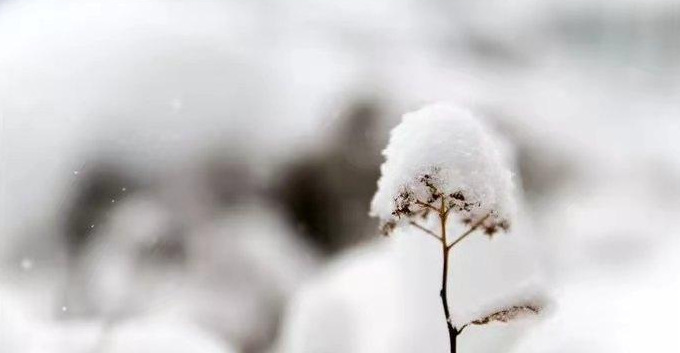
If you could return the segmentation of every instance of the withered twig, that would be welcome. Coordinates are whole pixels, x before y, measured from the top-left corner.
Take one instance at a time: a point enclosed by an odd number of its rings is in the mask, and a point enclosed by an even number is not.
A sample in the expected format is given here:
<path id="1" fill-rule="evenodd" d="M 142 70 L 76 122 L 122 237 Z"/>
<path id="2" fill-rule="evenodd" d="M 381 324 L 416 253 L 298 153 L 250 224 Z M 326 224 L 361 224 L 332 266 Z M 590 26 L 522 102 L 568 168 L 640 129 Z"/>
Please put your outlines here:
<path id="1" fill-rule="evenodd" d="M 464 233 L 460 236 L 454 241 L 451 244 L 447 245 L 447 249 L 450 249 L 461 241 L 472 233 L 489 217 L 490 217 L 491 213 L 490 212 L 476 222 Z"/>
<path id="2" fill-rule="evenodd" d="M 428 208 L 438 213 L 440 212 L 440 210 L 433 206 L 427 203 L 423 202 L 419 200 L 416 200 L 415 202 L 416 204 L 421 206 L 422 207 Z"/>
<path id="3" fill-rule="evenodd" d="M 438 235 L 430 230 L 426 228 L 414 221 L 410 221 L 409 224 L 416 227 L 441 242 L 442 240 L 442 238 Z"/>

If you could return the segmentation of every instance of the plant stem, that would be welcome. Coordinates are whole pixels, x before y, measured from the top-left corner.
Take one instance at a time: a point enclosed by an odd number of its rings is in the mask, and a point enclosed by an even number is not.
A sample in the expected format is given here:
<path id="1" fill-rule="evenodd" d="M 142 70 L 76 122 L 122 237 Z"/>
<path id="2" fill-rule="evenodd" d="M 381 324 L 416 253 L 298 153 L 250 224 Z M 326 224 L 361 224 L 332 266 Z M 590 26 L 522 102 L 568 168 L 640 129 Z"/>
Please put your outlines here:
<path id="1" fill-rule="evenodd" d="M 488 213 L 472 225 L 469 229 L 453 242 L 449 245 L 447 246 L 448 250 L 452 248 L 466 237 L 475 231 L 491 214 L 492 213 Z"/>
<path id="2" fill-rule="evenodd" d="M 447 244 L 446 224 L 448 212 L 446 210 L 445 201 L 445 197 L 442 195 L 441 206 L 439 212 L 441 227 L 441 238 L 443 262 L 442 279 L 442 285 L 440 293 L 441 298 L 446 320 L 450 343 L 450 353 L 456 353 L 456 348 L 458 332 L 456 328 L 453 325 L 450 314 L 447 292 L 448 274 L 448 262 L 450 248 Z"/>
<path id="3" fill-rule="evenodd" d="M 414 226 L 422 231 L 438 240 L 440 242 L 442 241 L 441 237 L 435 233 L 426 228 L 419 224 L 414 221 L 409 222 L 409 224 L 413 226 Z"/>
<path id="4" fill-rule="evenodd" d="M 450 353 L 456 353 L 457 349 L 457 338 L 467 326 L 467 324 L 458 329 L 453 324 L 448 303 L 448 296 L 447 294 L 448 280 L 449 254 L 452 248 L 480 227 L 487 218 L 492 214 L 488 213 L 471 225 L 469 229 L 457 238 L 450 244 L 448 244 L 446 226 L 449 210 L 446 205 L 446 197 L 440 194 L 441 200 L 441 204 L 438 209 L 430 204 L 425 203 L 417 199 L 415 203 L 426 209 L 428 208 L 436 211 L 440 219 L 441 235 L 435 233 L 413 221 L 409 223 L 440 241 L 442 249 L 443 264 L 442 273 L 442 281 L 440 295 L 445 315 L 450 344 Z"/>

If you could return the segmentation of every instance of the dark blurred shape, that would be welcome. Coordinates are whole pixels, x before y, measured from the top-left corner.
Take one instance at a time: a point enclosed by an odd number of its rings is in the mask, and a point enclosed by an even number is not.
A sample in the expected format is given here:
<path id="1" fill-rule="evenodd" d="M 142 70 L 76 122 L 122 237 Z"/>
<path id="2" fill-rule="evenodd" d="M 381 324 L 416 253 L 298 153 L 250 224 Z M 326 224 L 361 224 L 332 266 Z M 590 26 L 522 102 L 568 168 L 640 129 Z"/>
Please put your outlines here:
<path id="1" fill-rule="evenodd" d="M 517 161 L 523 189 L 529 198 L 540 195 L 545 196 L 554 192 L 574 177 L 575 172 L 574 167 L 566 157 L 560 155 L 560 151 L 541 152 L 530 146 L 525 143 L 517 143 Z"/>
<path id="2" fill-rule="evenodd" d="M 285 171 L 281 183 L 277 188 L 277 194 L 290 220 L 300 228 L 302 234 L 326 254 L 331 254 L 358 242 L 368 234 L 368 226 L 373 227 L 373 221 L 368 219 L 369 204 L 379 176 L 379 139 L 376 125 L 380 117 L 378 103 L 370 100 L 362 100 L 353 104 L 347 113 L 341 116 L 342 121 L 337 133 L 326 149 L 293 162 L 289 170 Z"/>
<path id="3" fill-rule="evenodd" d="M 574 161 L 562 147 L 552 142 L 545 136 L 545 132 L 539 131 L 523 122 L 521 119 L 505 114 L 501 111 L 492 107 L 482 107 L 484 115 L 490 119 L 489 121 L 500 134 L 510 142 L 514 148 L 514 156 L 519 176 L 517 180 L 521 185 L 529 201 L 537 197 L 546 197 L 552 194 L 577 177 L 577 168 Z"/>
<path id="4" fill-rule="evenodd" d="M 64 236 L 69 257 L 76 257 L 84 250 L 95 225 L 99 226 L 106 218 L 107 213 L 116 206 L 116 202 L 120 201 L 137 189 L 138 183 L 130 176 L 125 173 L 123 168 L 108 162 L 99 162 L 94 165 L 90 166 L 79 172 L 79 180 L 75 185 L 74 196 L 67 211 Z"/>
<path id="5" fill-rule="evenodd" d="M 257 196 L 260 189 L 257 184 L 257 178 L 249 165 L 242 160 L 245 156 L 225 158 L 223 154 L 215 154 L 206 160 L 205 173 L 203 173 L 204 183 L 209 191 L 209 196 L 218 208 L 224 207 L 237 206 Z"/>
<path id="6" fill-rule="evenodd" d="M 590 6 L 576 7 L 570 10 L 557 12 L 551 21 L 547 21 L 548 25 L 546 33 L 552 33 L 556 41 L 566 44 L 573 53 L 581 57 L 601 59 L 606 63 L 621 64 L 644 68 L 653 72 L 675 69 L 680 58 L 680 45 L 676 37 L 680 28 L 680 12 L 677 6 L 668 6 L 670 3 L 644 6 L 618 7 L 609 3 Z"/>
<path id="7" fill-rule="evenodd" d="M 155 263 L 159 266 L 168 266 L 186 264 L 188 255 L 188 240 L 182 227 L 172 227 L 161 237 L 157 238 L 154 242 L 145 245 L 141 250 L 140 258 L 146 261 Z"/>
<path id="8" fill-rule="evenodd" d="M 476 61 L 480 61 L 495 67 L 501 66 L 513 69 L 522 69 L 526 68 L 532 64 L 530 59 L 526 53 L 508 43 L 494 37 L 477 33 L 471 31 L 465 38 L 465 48 L 472 54 Z M 457 50 L 458 46 L 453 46 L 452 50 Z"/>

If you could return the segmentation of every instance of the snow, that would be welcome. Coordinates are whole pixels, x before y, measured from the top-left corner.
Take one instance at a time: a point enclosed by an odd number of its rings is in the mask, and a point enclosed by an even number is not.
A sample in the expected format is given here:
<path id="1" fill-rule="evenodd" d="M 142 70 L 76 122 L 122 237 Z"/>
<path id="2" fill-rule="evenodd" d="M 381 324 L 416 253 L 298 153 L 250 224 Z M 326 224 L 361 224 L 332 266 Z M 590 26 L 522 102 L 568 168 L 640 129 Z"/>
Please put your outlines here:
<path id="1" fill-rule="evenodd" d="M 377 240 L 373 243 L 340 256 L 300 290 L 293 300 L 284 318 L 283 328 L 276 352 L 295 353 L 443 352 L 447 350 L 447 333 L 439 293 L 441 282 L 441 251 L 429 237 L 419 236 L 417 228 L 401 228 L 399 236 Z M 532 301 L 540 292 L 540 268 L 532 240 L 528 233 L 519 228 L 513 228 L 511 236 L 498 237 L 491 241 L 483 236 L 471 237 L 452 253 L 450 259 L 449 302 L 455 324 L 459 326 L 492 312 L 496 309 Z M 467 328 L 459 341 L 459 351 L 485 353 L 504 351 L 526 333 L 527 327 L 533 325 L 535 317 L 506 323 Z"/>
<path id="2" fill-rule="evenodd" d="M 20 263 L 22 270 L 28 271 L 32 269 L 33 267 L 33 261 L 29 258 L 23 258 Z"/>
<path id="3" fill-rule="evenodd" d="M 308 284 L 293 300 L 284 319 L 283 331 L 276 351 L 283 353 L 330 353 L 353 352 L 358 353 L 381 352 L 398 352 L 404 342 L 400 337 L 406 337 L 405 316 L 408 307 L 405 293 L 400 287 L 399 259 L 390 251 L 391 245 L 383 242 L 372 247 L 355 251 L 345 255 L 329 266 L 323 274 Z"/>
<path id="4" fill-rule="evenodd" d="M 69 317 L 77 317 L 80 312 L 93 312 L 104 318 L 133 317 L 150 314 L 163 315 L 169 313 L 200 324 L 226 338 L 235 346 L 247 350 L 270 339 L 274 334 L 276 320 L 280 307 L 317 266 L 316 254 L 297 237 L 278 213 L 270 205 L 257 203 L 234 206 L 215 220 L 198 222 L 197 226 L 184 236 L 179 237 L 175 229 L 184 224 L 171 213 L 169 207 L 178 207 L 146 193 L 137 193 L 119 202 L 119 207 L 110 213 L 108 221 L 93 230 L 91 243 L 72 280 L 68 297 Z M 163 244 L 174 244 L 182 250 L 184 260 L 168 264 L 173 259 L 164 255 Z"/>
<path id="5" fill-rule="evenodd" d="M 496 298 L 488 299 L 484 302 L 470 310 L 456 310 L 454 320 L 456 327 L 460 328 L 477 320 L 485 318 L 493 314 L 510 309 L 514 307 L 525 307 L 529 306 L 533 308 L 538 309 L 539 313 L 532 313 L 529 311 L 520 311 L 509 321 L 522 320 L 529 320 L 536 319 L 535 315 L 544 312 L 550 305 L 545 289 L 537 285 L 537 282 L 529 282 L 519 285 L 515 288 L 511 288 L 511 292 L 496 295 Z M 493 320 L 490 324 L 497 324 Z"/>
<path id="6" fill-rule="evenodd" d="M 230 353 L 235 352 L 232 348 L 224 347 L 221 340 L 198 327 L 180 321 L 164 318 L 160 319 L 152 318 L 125 323 L 116 327 L 108 333 L 100 344 L 103 353 L 142 353 L 151 352 L 184 353 L 194 352 L 209 353 Z"/>
<path id="7" fill-rule="evenodd" d="M 371 206 L 371 215 L 379 217 L 383 222 L 395 221 L 400 214 L 394 212 L 406 204 L 412 208 L 415 200 L 426 202 L 432 199 L 430 189 L 424 184 L 424 179 L 429 180 L 444 195 L 463 194 L 466 202 L 470 204 L 469 217 L 481 217 L 492 211 L 498 220 L 510 220 L 514 211 L 514 191 L 513 176 L 500 150 L 500 145 L 494 139 L 486 126 L 467 109 L 455 105 L 434 104 L 404 115 L 401 124 L 392 130 L 388 147 L 383 151 L 386 161 L 381 167 L 381 177 L 378 183 L 378 190 L 373 199 Z"/>
<path id="8" fill-rule="evenodd" d="M 597 0 L 594 13 L 590 2 L 568 3 L 567 16 L 585 15 L 581 30 L 592 31 L 585 49 L 559 34 L 565 7 L 528 0 L 503 6 L 504 22 L 490 15 L 489 4 L 427 4 L 427 17 L 415 1 L 327 4 L 273 2 L 270 9 L 233 2 L 90 2 L 80 0 L 58 5 L 46 1 L 1 3 L 0 36 L 5 55 L 0 59 L 2 136 L 0 255 L 23 279 L 49 277 L 41 287 L 64 287 L 58 264 L 20 246 L 22 241 L 58 253 L 59 248 L 49 242 L 61 223 L 51 215 L 88 176 L 90 155 L 108 152 L 136 174 L 149 169 L 164 178 L 166 169 L 187 169 L 188 158 L 209 144 L 232 140 L 249 154 L 285 156 L 324 137 L 323 131 L 337 102 L 357 86 L 382 98 L 390 115 L 433 100 L 461 101 L 516 132 L 515 142 L 529 158 L 524 169 L 547 181 L 537 187 L 523 174 L 533 210 L 524 207 L 539 236 L 528 241 L 544 248 L 542 268 L 554 271 L 551 282 L 569 281 L 558 300 L 556 317 L 535 333 L 523 352 L 677 351 L 678 279 L 666 276 L 680 267 L 664 266 L 651 273 L 646 267 L 679 231 L 668 232 L 680 208 L 678 93 L 677 49 L 665 44 L 674 39 L 663 0 L 645 2 L 643 17 L 633 0 L 610 3 Z M 400 239 L 406 246 L 387 256 L 378 250 L 346 262 L 299 297 L 296 312 L 313 332 L 293 323 L 284 330 L 298 332 L 301 346 L 316 338 L 320 345 L 306 351 L 321 352 L 327 342 L 339 352 L 395 352 L 444 351 L 445 334 L 437 292 L 440 264 L 430 239 L 409 233 Z M 463 322 L 515 298 L 509 278 L 520 277 L 519 261 L 536 260 L 522 247 L 506 247 L 520 238 L 519 219 L 513 219 L 512 236 L 493 239 L 471 236 L 451 255 L 453 317 Z M 174 285 L 146 291 L 169 277 L 152 268 L 149 279 L 141 278 L 120 288 L 165 309 L 182 302 L 226 327 L 244 337 L 263 330 L 269 303 L 259 299 L 259 279 L 213 294 L 185 294 Z M 245 225 L 241 217 L 204 227 L 221 236 L 238 223 L 239 235 L 220 242 L 202 241 L 204 251 L 224 252 L 235 266 L 250 258 L 254 274 L 264 271 L 286 295 L 292 294 L 302 271 L 291 263 L 305 250 L 283 256 L 266 236 L 280 231 L 279 226 L 254 215 Z M 123 255 L 141 245 L 124 237 L 153 233 L 154 205 L 150 211 L 117 219 L 123 239 L 97 222 L 93 236 L 118 240 L 111 245 L 97 244 L 106 256 L 95 262 L 93 288 L 107 288 L 121 273 L 142 274 L 151 264 L 129 267 L 135 258 Z M 32 334 L 48 328 L 6 314 L 17 307 L 1 300 L 0 337 L 3 352 L 31 352 Z M 57 291 L 26 289 L 26 310 L 76 320 L 80 303 L 62 303 Z M 522 323 L 467 328 L 460 351 L 507 351 L 511 348 L 483 338 L 518 330 Z M 518 60 L 510 65 L 469 49 L 478 37 Z M 130 308 L 128 296 L 106 291 L 95 303 L 103 308 Z M 180 275 L 182 288 L 191 288 L 198 271 Z M 213 266 L 208 255 L 200 266 L 220 275 L 225 267 Z M 608 283 L 615 276 L 636 271 L 646 273 Z M 31 256 L 32 269 L 26 270 L 21 256 Z M 116 197 L 113 206 L 125 207 L 126 200 Z M 328 337 L 333 329 L 346 335 Z M 51 326 L 72 326 L 66 320 Z M 205 280 L 218 286 L 222 280 Z M 173 198 L 175 207 L 184 199 Z"/>
<path id="9" fill-rule="evenodd" d="M 613 276 L 609 273 L 603 276 L 569 281 L 560 288 L 555 312 L 528 334 L 512 352 L 519 353 L 552 353 L 571 352 L 598 353 L 631 352 L 680 352 L 680 342 L 677 338 L 678 332 L 677 319 L 680 315 L 680 305 L 677 299 L 680 295 L 680 256 L 678 256 L 680 245 L 676 239 L 661 255 L 650 264 L 645 265 L 635 274 L 627 273 Z"/>
<path id="10" fill-rule="evenodd" d="M 198 352 L 205 353 L 233 353 L 238 351 L 222 338 L 210 330 L 195 324 L 175 315 L 143 315 L 122 321 L 105 323 L 100 320 L 75 319 L 71 320 L 59 320 L 37 316 L 23 294 L 10 287 L 0 286 L 0 345 L 3 353 L 124 353 L 151 352 L 184 353 Z M 60 310 L 68 310 L 65 306 Z"/>

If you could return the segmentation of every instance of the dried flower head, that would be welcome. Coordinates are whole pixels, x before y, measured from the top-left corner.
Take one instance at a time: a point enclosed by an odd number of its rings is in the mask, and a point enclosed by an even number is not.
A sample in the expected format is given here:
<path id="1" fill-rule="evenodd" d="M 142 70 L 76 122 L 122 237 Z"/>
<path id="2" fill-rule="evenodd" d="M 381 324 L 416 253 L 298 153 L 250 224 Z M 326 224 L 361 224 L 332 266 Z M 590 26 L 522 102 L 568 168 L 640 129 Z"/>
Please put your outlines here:
<path id="1" fill-rule="evenodd" d="M 401 124 L 392 130 L 389 144 L 383 152 L 386 160 L 381 167 L 381 177 L 378 183 L 378 190 L 371 203 L 371 215 L 381 218 L 383 232 L 388 233 L 401 222 L 420 216 L 427 216 L 428 210 L 441 206 L 441 199 L 445 200 L 447 209 L 459 215 L 462 222 L 470 223 L 484 218 L 481 228 L 490 237 L 500 230 L 508 229 L 514 208 L 512 175 L 492 135 L 482 122 L 465 109 L 442 105 L 433 105 L 404 115 Z"/>
<path id="2" fill-rule="evenodd" d="M 542 310 L 540 306 L 533 304 L 526 304 L 524 305 L 517 305 L 497 311 L 479 319 L 473 321 L 469 324 L 478 325 L 483 325 L 494 322 L 500 322 L 505 323 L 523 316 L 529 316 L 539 314 Z"/>
<path id="3" fill-rule="evenodd" d="M 470 322 L 459 327 L 459 332 L 461 332 L 471 325 L 481 326 L 496 322 L 505 323 L 524 317 L 528 317 L 540 314 L 543 310 L 543 305 L 536 303 L 525 303 L 527 304 L 515 305 L 498 310 Z"/>

